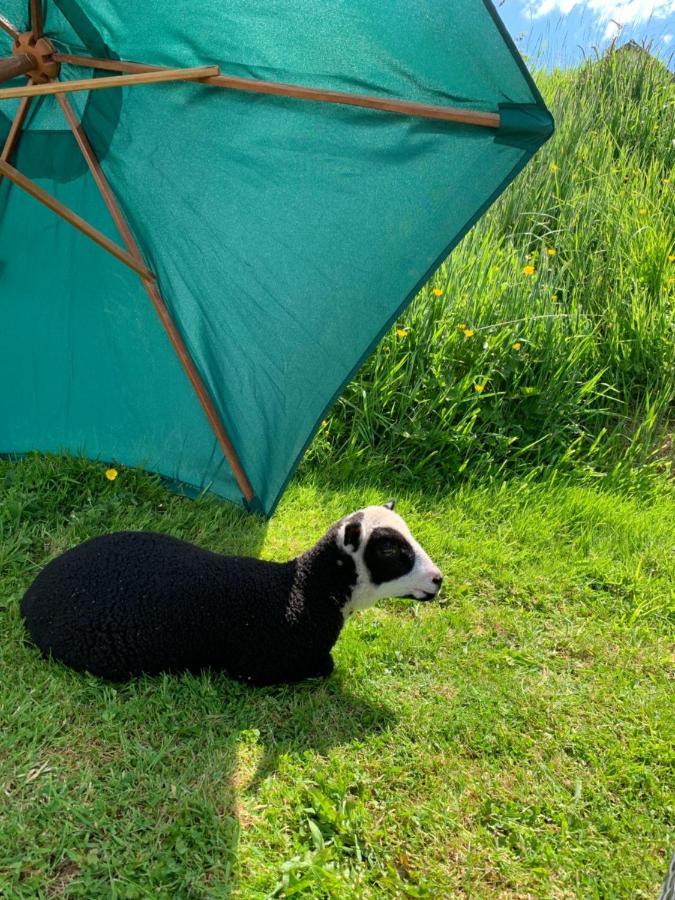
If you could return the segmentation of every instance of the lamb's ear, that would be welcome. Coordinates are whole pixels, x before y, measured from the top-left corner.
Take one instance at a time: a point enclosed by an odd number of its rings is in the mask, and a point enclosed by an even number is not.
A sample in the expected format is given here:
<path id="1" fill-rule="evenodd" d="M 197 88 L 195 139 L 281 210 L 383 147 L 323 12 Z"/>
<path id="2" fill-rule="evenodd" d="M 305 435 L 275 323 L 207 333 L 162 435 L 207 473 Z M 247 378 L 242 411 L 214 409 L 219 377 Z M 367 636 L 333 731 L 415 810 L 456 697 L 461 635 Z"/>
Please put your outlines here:
<path id="1" fill-rule="evenodd" d="M 355 519 L 348 522 L 347 523 L 344 530 L 344 537 L 343 537 L 345 548 L 351 547 L 354 553 L 361 544 L 362 529 L 360 520 Z"/>
<path id="2" fill-rule="evenodd" d="M 393 511 L 395 506 L 396 501 L 394 497 L 387 502 L 382 505 L 389 510 Z"/>

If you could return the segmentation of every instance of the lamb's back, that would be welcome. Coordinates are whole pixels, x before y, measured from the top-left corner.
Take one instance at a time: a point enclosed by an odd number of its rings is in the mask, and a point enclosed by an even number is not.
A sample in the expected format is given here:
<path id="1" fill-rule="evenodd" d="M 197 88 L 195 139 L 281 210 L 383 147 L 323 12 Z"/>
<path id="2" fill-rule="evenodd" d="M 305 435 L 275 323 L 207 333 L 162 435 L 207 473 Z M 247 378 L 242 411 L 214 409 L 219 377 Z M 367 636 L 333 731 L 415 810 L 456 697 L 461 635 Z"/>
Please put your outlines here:
<path id="1" fill-rule="evenodd" d="M 228 668 L 246 630 L 274 620 L 275 580 L 284 578 L 284 566 L 245 558 L 219 555 L 166 535 L 144 532 L 121 532 L 89 540 L 50 562 L 27 591 L 20 608 L 32 638 L 42 652 L 74 668 L 113 679 L 123 679 L 136 674 L 201 668 L 210 666 Z"/>

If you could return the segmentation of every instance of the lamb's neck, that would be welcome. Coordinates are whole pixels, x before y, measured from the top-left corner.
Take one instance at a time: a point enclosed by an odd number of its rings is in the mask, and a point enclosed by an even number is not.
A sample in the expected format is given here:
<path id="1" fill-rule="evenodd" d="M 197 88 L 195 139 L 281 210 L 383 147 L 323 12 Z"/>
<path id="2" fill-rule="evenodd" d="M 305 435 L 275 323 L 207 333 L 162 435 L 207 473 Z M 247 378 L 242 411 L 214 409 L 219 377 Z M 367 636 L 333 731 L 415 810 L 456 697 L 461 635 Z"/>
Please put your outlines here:
<path id="1" fill-rule="evenodd" d="M 308 551 L 295 560 L 296 572 L 293 588 L 294 600 L 304 605 L 309 602 L 316 609 L 328 607 L 341 611 L 348 602 L 357 579 L 355 564 L 350 556 L 338 548 L 334 534 L 330 532 Z"/>

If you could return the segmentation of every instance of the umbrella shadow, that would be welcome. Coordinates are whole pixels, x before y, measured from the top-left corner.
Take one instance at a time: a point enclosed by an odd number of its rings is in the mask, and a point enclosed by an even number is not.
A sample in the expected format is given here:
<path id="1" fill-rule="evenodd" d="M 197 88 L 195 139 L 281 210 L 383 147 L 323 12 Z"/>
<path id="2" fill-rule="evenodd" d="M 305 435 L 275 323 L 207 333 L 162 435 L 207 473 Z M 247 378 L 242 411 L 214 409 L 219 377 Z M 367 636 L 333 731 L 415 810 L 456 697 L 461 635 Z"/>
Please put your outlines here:
<path id="1" fill-rule="evenodd" d="M 338 670 L 326 681 L 311 681 L 298 685 L 264 689 L 244 688 L 248 702 L 238 723 L 236 752 L 230 761 L 231 811 L 236 827 L 230 846 L 231 871 L 229 889 L 234 890 L 239 880 L 237 863 L 240 836 L 251 824 L 250 811 L 264 806 L 265 789 L 276 779 L 283 781 L 285 767 L 310 756 L 316 773 L 338 747 L 341 754 L 347 752 L 350 745 L 367 737 L 387 730 L 397 720 L 394 710 L 370 698 L 355 694 Z M 296 827 L 303 827 L 302 811 L 298 808 Z"/>
<path id="2" fill-rule="evenodd" d="M 105 848 L 108 823 L 123 815 L 129 824 L 124 858 L 99 853 L 112 879 L 129 884 L 128 860 L 134 858 L 134 869 L 153 871 L 168 858 L 180 877 L 192 878 L 194 887 L 212 896 L 229 897 L 237 890 L 240 878 L 238 864 L 240 837 L 249 829 L 268 779 L 284 778 L 284 765 L 314 754 L 317 768 L 330 753 L 388 728 L 396 717 L 392 709 L 354 692 L 337 671 L 328 680 L 258 689 L 232 681 L 220 673 L 150 677 L 117 686 L 91 677 L 80 677 L 58 665 L 59 674 L 74 692 L 74 712 L 89 720 L 97 758 L 101 760 L 96 781 L 106 782 L 112 758 L 117 772 L 126 773 L 124 782 L 116 781 L 109 810 L 89 829 L 89 846 Z M 97 879 L 98 872 L 82 872 L 83 877 Z"/>
<path id="3" fill-rule="evenodd" d="M 395 712 L 390 708 L 365 697 L 354 694 L 344 680 L 338 668 L 331 678 L 324 681 L 312 680 L 296 686 L 269 689 L 256 716 L 256 733 L 260 731 L 262 750 L 255 771 L 247 787 L 247 793 L 255 793 L 269 776 L 276 774 L 279 760 L 287 756 L 311 752 L 321 756 L 329 754 L 336 746 L 346 745 L 367 735 L 386 730 L 396 719 Z"/>

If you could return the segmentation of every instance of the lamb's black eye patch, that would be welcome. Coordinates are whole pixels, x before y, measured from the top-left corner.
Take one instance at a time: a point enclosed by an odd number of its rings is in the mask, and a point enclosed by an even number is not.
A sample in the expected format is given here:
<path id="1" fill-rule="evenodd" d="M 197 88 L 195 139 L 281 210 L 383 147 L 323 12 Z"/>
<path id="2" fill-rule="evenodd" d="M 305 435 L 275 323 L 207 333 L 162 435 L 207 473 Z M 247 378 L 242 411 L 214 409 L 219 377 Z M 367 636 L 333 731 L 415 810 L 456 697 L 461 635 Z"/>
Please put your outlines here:
<path id="1" fill-rule="evenodd" d="M 379 584 L 397 579 L 410 572 L 414 566 L 415 558 L 414 550 L 405 538 L 395 529 L 384 527 L 373 529 L 364 552 L 364 561 L 369 570 L 371 579 L 374 584 Z"/>

